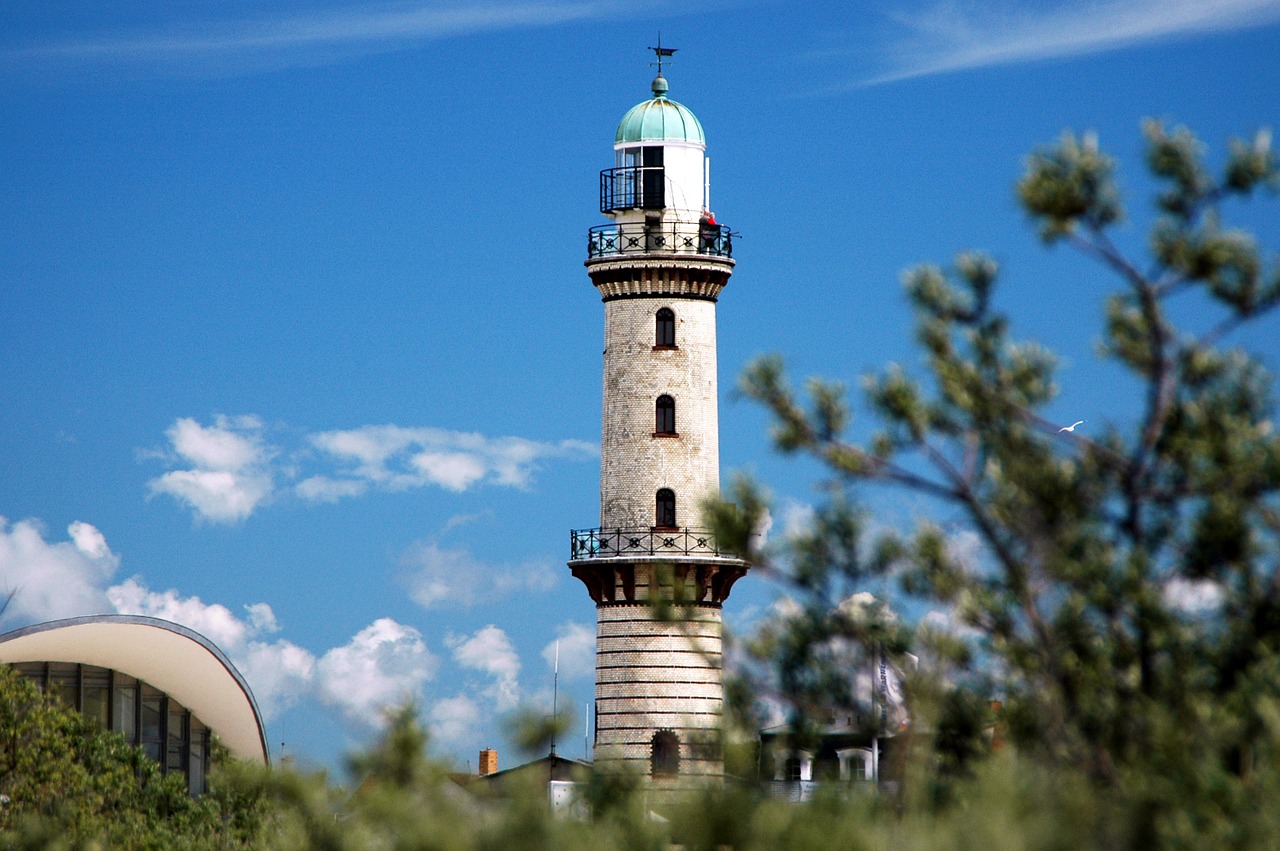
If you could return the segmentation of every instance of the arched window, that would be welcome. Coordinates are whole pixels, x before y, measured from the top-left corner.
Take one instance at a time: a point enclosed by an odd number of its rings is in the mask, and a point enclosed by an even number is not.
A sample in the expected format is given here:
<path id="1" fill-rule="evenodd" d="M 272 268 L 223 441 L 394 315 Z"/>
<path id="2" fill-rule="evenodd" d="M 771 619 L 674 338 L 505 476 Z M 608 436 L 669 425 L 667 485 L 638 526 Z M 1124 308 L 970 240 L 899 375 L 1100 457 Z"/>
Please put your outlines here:
<path id="1" fill-rule="evenodd" d="M 675 348 L 675 316 L 672 310 L 664 307 L 657 311 L 656 316 L 655 348 Z"/>
<path id="2" fill-rule="evenodd" d="M 663 488 L 658 491 L 656 497 L 656 526 L 664 528 L 676 528 L 676 504 L 674 490 Z"/>
<path id="3" fill-rule="evenodd" d="M 679 750 L 679 738 L 675 733 L 669 730 L 659 730 L 652 738 L 651 775 L 673 775 L 678 774 L 680 761 Z"/>
<path id="4" fill-rule="evenodd" d="M 675 414 L 675 400 L 671 396 L 663 394 L 657 398 L 655 408 L 655 435 L 676 435 Z"/>

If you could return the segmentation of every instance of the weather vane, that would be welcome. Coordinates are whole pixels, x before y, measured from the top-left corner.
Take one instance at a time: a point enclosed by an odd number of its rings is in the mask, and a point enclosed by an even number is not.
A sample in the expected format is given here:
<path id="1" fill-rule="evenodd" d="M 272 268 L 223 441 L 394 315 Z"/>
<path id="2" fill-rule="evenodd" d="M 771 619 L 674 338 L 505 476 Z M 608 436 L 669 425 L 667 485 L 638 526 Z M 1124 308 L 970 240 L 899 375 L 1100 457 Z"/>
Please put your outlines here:
<path id="1" fill-rule="evenodd" d="M 663 59 L 672 57 L 677 49 L 671 48 L 665 48 L 661 46 L 661 35 L 659 31 L 658 38 L 658 46 L 647 48 L 654 51 L 657 58 L 656 64 L 658 71 L 658 75 L 662 76 Z M 649 63 L 652 65 L 655 63 Z"/>

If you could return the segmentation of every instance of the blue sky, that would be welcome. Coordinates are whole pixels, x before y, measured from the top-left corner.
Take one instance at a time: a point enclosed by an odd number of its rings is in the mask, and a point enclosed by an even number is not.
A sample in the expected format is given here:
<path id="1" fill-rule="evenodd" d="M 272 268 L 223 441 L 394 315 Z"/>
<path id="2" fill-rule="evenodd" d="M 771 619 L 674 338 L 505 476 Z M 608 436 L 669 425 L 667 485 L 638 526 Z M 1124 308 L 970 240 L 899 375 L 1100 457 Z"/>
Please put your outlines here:
<path id="1" fill-rule="evenodd" d="M 1280 4 L 1277 0 L 827 4 L 793 2 L 327 3 L 64 3 L 17 2 L 0 12 L 0 190 L 8 213 L 0 242 L 0 586 L 17 592 L 0 627 L 101 610 L 157 614 L 187 623 L 217 641 L 246 673 L 265 712 L 273 749 L 331 766 L 376 731 L 379 706 L 413 694 L 435 732 L 434 748 L 462 764 L 490 745 L 514 764 L 500 721 L 518 705 L 550 705 L 554 643 L 560 640 L 560 704 L 579 720 L 562 754 L 583 755 L 582 710 L 591 702 L 594 609 L 566 567 L 569 530 L 597 525 L 602 307 L 581 266 L 618 118 L 648 94 L 654 40 L 680 49 L 667 73 L 673 97 L 696 112 L 708 133 L 712 208 L 736 232 L 737 270 L 719 305 L 722 471 L 751 470 L 773 486 L 780 520 L 804 516 L 816 470 L 769 450 L 764 413 L 728 394 L 743 365 L 761 352 L 780 351 L 798 376 L 819 373 L 849 381 L 893 361 L 916 366 L 900 270 L 984 247 L 1003 265 L 1000 301 L 1014 316 L 1016 335 L 1040 340 L 1063 356 L 1055 418 L 1124 425 L 1135 413 L 1134 387 L 1094 355 L 1103 298 L 1115 282 L 1066 250 L 1041 247 L 1013 200 L 1026 153 L 1069 130 L 1096 130 L 1131 193 L 1119 242 L 1140 252 L 1150 218 L 1138 125 L 1148 115 L 1193 128 L 1219 157 L 1229 137 L 1276 125 L 1280 86 Z M 752 578 L 737 585 L 725 619 L 741 631 L 769 607 L 778 589 Z M 1232 211 L 1269 246 L 1280 245 L 1276 207 L 1257 200 Z M 1274 318 L 1236 338 L 1275 368 L 1279 349 Z M 907 523 L 922 506 L 871 491 L 881 523 Z"/>

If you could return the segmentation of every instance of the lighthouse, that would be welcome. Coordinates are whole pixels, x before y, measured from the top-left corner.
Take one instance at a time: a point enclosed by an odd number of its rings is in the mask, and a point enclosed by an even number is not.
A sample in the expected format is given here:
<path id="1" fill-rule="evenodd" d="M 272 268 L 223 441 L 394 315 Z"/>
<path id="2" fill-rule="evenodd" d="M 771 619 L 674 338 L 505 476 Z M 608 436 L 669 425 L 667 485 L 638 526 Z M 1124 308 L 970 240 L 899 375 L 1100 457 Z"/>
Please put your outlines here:
<path id="1" fill-rule="evenodd" d="M 722 776 L 722 605 L 749 565 L 739 556 L 721 551 L 701 518 L 701 505 L 719 490 L 716 304 L 734 269 L 731 231 L 711 214 L 709 168 L 703 126 L 689 109 L 671 98 L 661 63 L 675 51 L 659 47 L 651 97 L 625 112 L 614 135 L 614 165 L 600 172 L 600 213 L 609 221 L 589 229 L 585 267 L 604 304 L 603 400 L 599 527 L 571 531 L 571 573 L 583 582 L 597 610 L 594 762 L 605 770 L 622 770 L 648 776 L 655 785 L 677 788 Z"/>

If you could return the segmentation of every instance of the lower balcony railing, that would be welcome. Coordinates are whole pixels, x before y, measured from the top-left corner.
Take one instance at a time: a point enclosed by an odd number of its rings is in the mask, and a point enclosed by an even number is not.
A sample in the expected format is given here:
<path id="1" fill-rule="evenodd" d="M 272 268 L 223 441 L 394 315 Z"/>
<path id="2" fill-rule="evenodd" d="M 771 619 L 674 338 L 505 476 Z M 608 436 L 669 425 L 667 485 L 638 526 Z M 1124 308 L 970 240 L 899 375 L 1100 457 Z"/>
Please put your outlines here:
<path id="1" fill-rule="evenodd" d="M 671 555 L 694 556 L 698 555 L 736 557 L 732 554 L 719 551 L 711 532 L 691 529 L 642 529 L 598 528 L 571 531 L 571 551 L 573 560 L 581 559 Z"/>
<path id="2" fill-rule="evenodd" d="M 642 223 L 630 224 L 609 224 L 595 226 L 589 229 L 588 248 L 589 259 L 619 255 L 654 253 L 698 254 L 722 257 L 732 257 L 732 233 L 728 227 L 719 224 L 673 223 L 652 226 Z"/>

